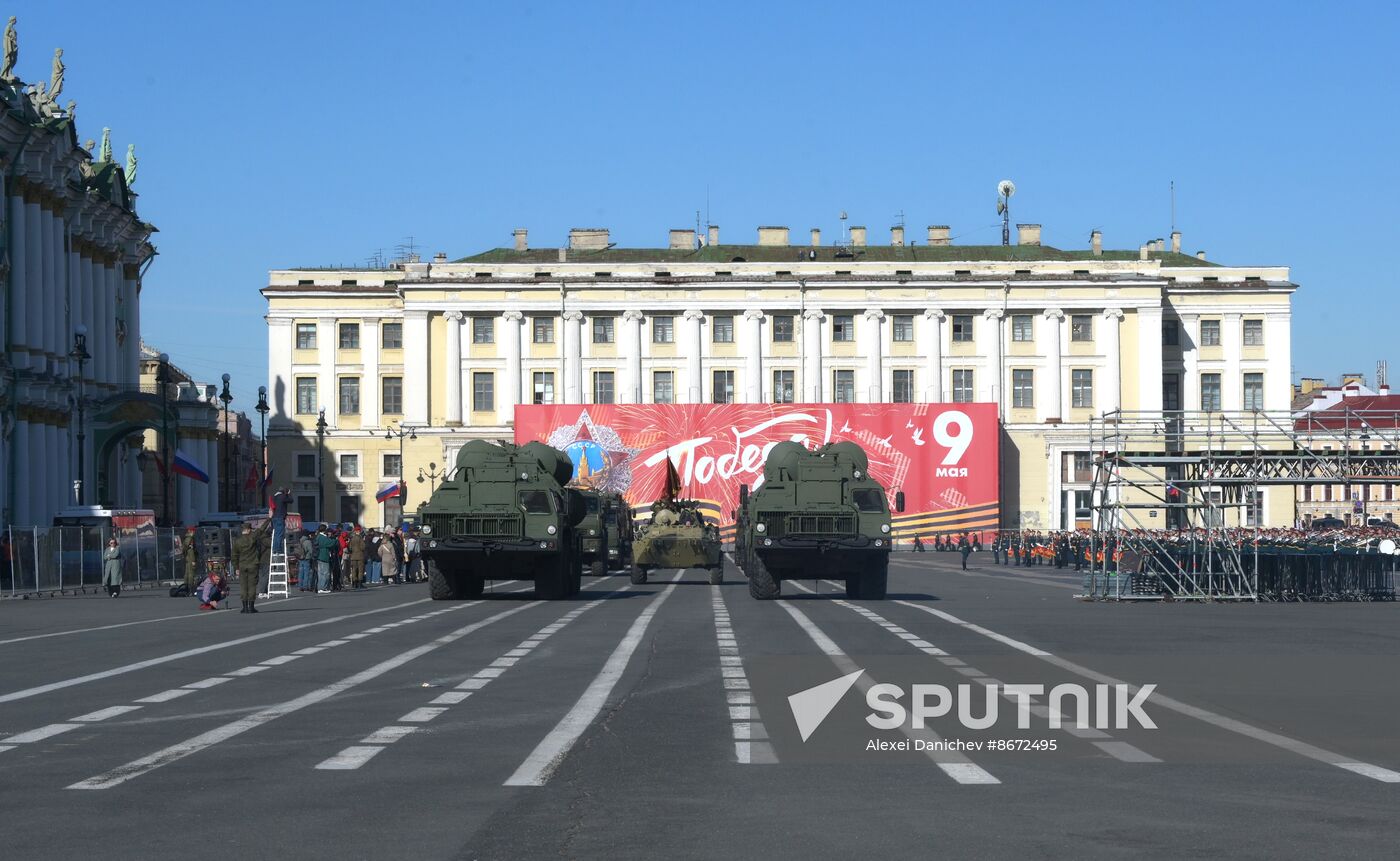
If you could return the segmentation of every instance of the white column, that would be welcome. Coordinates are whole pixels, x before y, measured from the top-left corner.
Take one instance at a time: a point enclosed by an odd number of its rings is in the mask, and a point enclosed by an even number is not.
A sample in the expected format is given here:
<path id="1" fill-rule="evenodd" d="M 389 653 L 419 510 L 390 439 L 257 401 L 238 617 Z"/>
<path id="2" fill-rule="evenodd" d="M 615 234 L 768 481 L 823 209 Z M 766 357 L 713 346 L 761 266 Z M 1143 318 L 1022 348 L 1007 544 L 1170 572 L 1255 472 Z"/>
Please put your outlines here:
<path id="1" fill-rule="evenodd" d="M 808 309 L 803 312 L 803 333 L 804 359 L 801 398 L 810 403 L 819 403 L 823 401 L 824 382 L 822 378 L 822 355 L 824 314 L 821 309 Z"/>
<path id="2" fill-rule="evenodd" d="M 1222 411 L 1239 411 L 1242 407 L 1242 328 L 1241 315 L 1237 313 L 1230 313 L 1222 315 L 1221 328 L 1221 340 L 1224 363 L 1221 376 Z"/>
<path id="3" fill-rule="evenodd" d="M 1104 356 L 1104 378 L 1101 388 L 1099 413 L 1104 414 L 1119 410 L 1121 406 L 1121 376 L 1120 323 L 1124 315 L 1120 309 L 1112 308 L 1104 310 L 1102 317 L 1102 332 Z"/>
<path id="4" fill-rule="evenodd" d="M 404 315 L 403 336 L 405 365 L 403 382 L 404 414 L 405 423 L 416 426 L 425 426 L 429 421 L 429 358 L 430 352 L 428 317 L 427 311 L 406 311 Z"/>
<path id="5" fill-rule="evenodd" d="M 103 384 L 110 384 L 114 378 L 108 352 L 108 337 L 114 326 L 114 300 L 108 289 L 107 268 L 102 265 L 94 265 L 93 273 L 96 310 L 95 327 L 90 337 L 96 348 L 92 350 L 96 380 Z"/>
<path id="6" fill-rule="evenodd" d="M 317 396 L 319 403 L 315 406 L 325 409 L 325 418 L 329 428 L 335 428 L 338 424 L 338 393 L 336 389 L 335 361 L 338 338 L 335 318 L 321 317 L 317 324 Z M 426 336 L 421 340 L 411 339 L 405 331 L 405 344 L 426 344 Z M 404 383 L 405 400 L 408 401 L 409 385 L 407 368 Z M 411 355 L 414 351 L 406 350 L 406 355 Z"/>
<path id="7" fill-rule="evenodd" d="M 509 310 L 502 315 L 500 330 L 505 350 L 502 384 L 499 399 L 499 423 L 503 425 L 513 424 L 515 406 L 520 403 L 522 382 L 521 349 L 523 313 L 516 310 Z"/>
<path id="8" fill-rule="evenodd" d="M 14 501 L 14 509 L 11 513 L 11 523 L 17 525 L 28 525 L 32 523 L 32 519 L 29 488 L 32 483 L 31 472 L 33 461 L 29 448 L 31 437 L 28 419 L 21 419 L 15 423 L 10 442 L 14 449 L 14 459 L 15 471 L 13 475 Z M 4 503 L 9 504 L 9 498 Z"/>
<path id="9" fill-rule="evenodd" d="M 1136 308 L 1138 323 L 1138 399 L 1133 408 L 1154 413 L 1162 411 L 1163 365 L 1162 332 L 1163 314 L 1162 309 L 1160 305 Z"/>
<path id="10" fill-rule="evenodd" d="M 35 202 L 25 204 L 23 219 L 25 223 L 26 257 L 29 262 L 26 268 L 26 282 L 22 288 L 27 294 L 26 344 L 35 364 L 43 365 L 36 355 L 43 353 L 47 339 L 45 304 L 42 288 L 42 271 L 44 266 L 39 204 Z"/>
<path id="11" fill-rule="evenodd" d="M 446 424 L 459 426 L 463 423 L 462 350 L 462 331 L 464 315 L 461 311 L 453 310 L 444 313 L 447 345 L 445 360 L 446 386 Z"/>
<path id="12" fill-rule="evenodd" d="M 95 356 L 95 345 L 99 323 L 95 307 L 95 300 L 92 276 L 93 265 L 91 260 L 84 255 L 79 257 L 78 264 L 77 279 L 79 287 L 82 320 L 88 331 L 88 353 Z M 85 370 L 85 377 L 90 384 L 96 384 L 97 372 L 94 362 L 89 361 Z"/>
<path id="13" fill-rule="evenodd" d="M 63 244 L 63 223 L 58 213 L 45 210 L 44 214 L 47 225 L 49 275 L 46 279 L 46 287 L 52 306 L 51 342 L 56 355 L 64 357 L 71 348 L 72 334 L 67 324 L 66 301 L 68 294 L 67 279 L 68 275 L 67 256 Z M 71 488 L 65 494 L 65 499 L 71 499 Z"/>
<path id="14" fill-rule="evenodd" d="M 867 353 L 867 377 L 865 389 L 867 402 L 878 403 L 884 401 L 883 388 L 883 364 L 884 338 L 882 322 L 885 318 L 883 310 L 871 308 L 864 312 L 864 330 L 861 347 Z"/>
<path id="15" fill-rule="evenodd" d="M 59 472 L 66 455 L 67 448 L 61 444 L 60 428 L 55 424 L 44 424 L 46 461 L 41 469 L 40 476 L 45 496 L 45 504 L 39 511 L 39 525 L 49 525 L 55 512 L 66 505 L 69 494 L 68 489 L 59 485 Z"/>
<path id="16" fill-rule="evenodd" d="M 362 324 L 362 376 L 360 384 L 360 411 L 362 428 L 375 428 L 380 426 L 379 399 L 380 392 L 379 363 L 381 344 L 381 322 L 377 319 L 366 319 Z"/>
<path id="17" fill-rule="evenodd" d="M 763 333 L 764 311 L 757 309 L 748 309 L 742 316 L 744 328 L 743 338 L 745 362 L 745 381 L 741 394 L 743 403 L 762 403 L 764 386 L 762 357 L 763 351 Z"/>
<path id="18" fill-rule="evenodd" d="M 561 381 L 564 398 L 563 402 L 569 404 L 582 404 L 582 362 L 581 343 L 582 311 L 570 310 L 563 313 L 563 380 Z"/>
<path id="19" fill-rule="evenodd" d="M 27 347 L 28 299 L 26 288 L 28 264 L 26 231 L 25 206 L 22 197 L 16 195 L 8 198 L 11 236 L 10 259 L 11 299 L 10 316 L 8 322 L 12 349 Z M 20 349 L 10 355 L 11 362 L 18 368 L 27 368 L 29 364 L 28 350 Z M 14 513 L 15 522 L 25 522 Z M 19 475 L 18 471 L 15 477 L 17 482 Z"/>
<path id="20" fill-rule="evenodd" d="M 1264 406 L 1266 410 L 1289 410 L 1291 398 L 1291 311 L 1267 314 L 1264 323 L 1265 350 L 1268 357 L 1264 383 Z"/>
<path id="21" fill-rule="evenodd" d="M 292 377 L 292 320 L 276 318 L 267 320 L 268 344 L 268 396 L 270 408 L 269 421 L 274 422 L 285 419 L 291 414 L 295 396 Z"/>
<path id="22" fill-rule="evenodd" d="M 924 323 L 922 334 L 923 348 L 926 359 L 925 382 L 926 401 L 930 403 L 938 403 L 943 401 L 943 368 L 942 355 L 944 311 L 937 309 L 928 309 L 923 313 Z"/>
<path id="23" fill-rule="evenodd" d="M 623 327 L 621 351 L 624 361 L 622 377 L 617 395 L 617 401 L 624 404 L 645 402 L 642 393 L 642 323 L 644 316 L 639 310 L 629 309 L 622 315 Z"/>
<path id="24" fill-rule="evenodd" d="M 686 363 L 686 376 L 685 387 L 677 401 L 681 403 L 700 403 L 705 402 L 703 374 L 703 339 L 702 328 L 704 315 L 701 310 L 692 308 L 685 311 L 682 318 L 685 332 L 681 343 Z"/>
<path id="25" fill-rule="evenodd" d="M 55 220 L 47 207 L 42 205 L 38 209 L 39 236 L 41 245 L 42 265 L 41 295 L 44 306 L 44 350 L 51 354 L 63 355 L 67 351 L 59 349 L 56 335 L 61 325 L 58 303 L 62 297 L 56 283 L 57 273 L 54 228 Z"/>
<path id="26" fill-rule="evenodd" d="M 1044 377 L 1037 386 L 1043 394 L 1038 400 L 1041 419 L 1046 422 L 1059 422 L 1063 416 L 1063 364 L 1061 340 L 1061 330 L 1065 314 L 1060 308 L 1046 309 L 1043 315 L 1044 319 L 1046 366 Z"/>
<path id="27" fill-rule="evenodd" d="M 28 525 L 46 525 L 47 506 L 44 477 L 47 454 L 46 445 L 45 426 L 42 421 L 32 420 L 27 424 L 29 456 L 27 483 L 29 515 Z"/>
<path id="28" fill-rule="evenodd" d="M 1199 411 L 1201 407 L 1200 374 L 1199 367 L 1199 318 L 1197 314 L 1180 314 L 1182 331 L 1180 335 L 1183 363 L 1183 371 L 1180 389 L 1181 393 L 1181 409 L 1189 411 Z"/>
<path id="29" fill-rule="evenodd" d="M 1002 325 L 1004 314 L 1001 309 L 989 309 L 984 312 L 982 332 L 979 340 L 985 340 L 986 346 L 984 369 L 978 387 L 983 401 L 997 403 L 999 414 L 1004 414 L 1004 385 L 1002 369 Z"/>

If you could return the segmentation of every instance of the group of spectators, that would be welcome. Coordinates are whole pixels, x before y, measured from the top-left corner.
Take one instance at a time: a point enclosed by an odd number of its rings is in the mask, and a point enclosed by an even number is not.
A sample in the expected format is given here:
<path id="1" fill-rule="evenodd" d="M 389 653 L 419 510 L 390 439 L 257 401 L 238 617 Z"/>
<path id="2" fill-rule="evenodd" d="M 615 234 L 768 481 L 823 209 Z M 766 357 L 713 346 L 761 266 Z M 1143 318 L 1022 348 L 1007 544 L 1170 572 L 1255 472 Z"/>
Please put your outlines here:
<path id="1" fill-rule="evenodd" d="M 298 587 L 303 592 L 326 593 L 348 589 L 363 589 L 373 585 L 415 582 L 423 579 L 419 532 L 416 527 L 405 525 L 399 528 L 365 530 L 360 525 L 323 523 L 313 532 L 304 532 L 288 543 L 289 567 L 295 561 Z"/>

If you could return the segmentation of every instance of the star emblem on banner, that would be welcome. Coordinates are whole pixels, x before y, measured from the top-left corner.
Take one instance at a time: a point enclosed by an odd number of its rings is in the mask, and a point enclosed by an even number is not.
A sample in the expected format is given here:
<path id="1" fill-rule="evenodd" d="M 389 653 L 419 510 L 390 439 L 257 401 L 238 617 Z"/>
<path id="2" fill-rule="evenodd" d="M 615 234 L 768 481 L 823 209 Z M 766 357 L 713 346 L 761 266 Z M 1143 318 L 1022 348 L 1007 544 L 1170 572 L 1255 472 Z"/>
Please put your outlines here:
<path id="1" fill-rule="evenodd" d="M 549 446 L 564 451 L 574 464 L 574 483 L 579 486 L 606 492 L 623 493 L 629 488 L 632 480 L 631 459 L 642 450 L 627 447 L 613 428 L 595 423 L 585 409 L 575 424 L 558 427 L 550 433 L 546 441 Z"/>

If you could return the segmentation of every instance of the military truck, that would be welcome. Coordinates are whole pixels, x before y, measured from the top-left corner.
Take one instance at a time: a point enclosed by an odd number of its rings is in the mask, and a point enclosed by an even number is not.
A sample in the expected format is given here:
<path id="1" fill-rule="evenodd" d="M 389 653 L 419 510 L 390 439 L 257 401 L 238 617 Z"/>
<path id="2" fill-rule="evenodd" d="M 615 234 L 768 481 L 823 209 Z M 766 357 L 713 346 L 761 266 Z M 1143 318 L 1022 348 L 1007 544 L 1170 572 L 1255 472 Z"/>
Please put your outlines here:
<path id="1" fill-rule="evenodd" d="M 632 527 L 630 507 L 621 495 L 588 489 L 580 489 L 585 505 L 585 515 L 578 527 L 582 562 L 592 576 L 604 576 L 609 570 L 628 569 L 632 560 Z"/>
<path id="2" fill-rule="evenodd" d="M 885 599 L 891 544 L 891 516 L 885 489 L 868 474 L 868 459 L 863 449 L 853 442 L 831 443 L 812 452 L 796 442 L 784 441 L 772 447 L 764 465 L 763 484 L 751 494 L 747 485 L 741 485 L 736 520 L 736 561 L 747 577 L 751 596 L 762 601 L 779 597 L 782 579 L 844 579 L 849 599 Z M 904 511 L 903 492 L 895 496 L 895 511 Z"/>
<path id="3" fill-rule="evenodd" d="M 461 447 L 454 469 L 421 508 L 421 550 L 431 596 L 435 601 L 479 597 L 487 580 L 520 579 L 533 580 L 537 597 L 554 600 L 576 595 L 582 585 L 577 527 L 586 513 L 583 495 L 566 485 L 573 475 L 573 462 L 563 453 L 537 441 L 519 445 L 472 440 Z"/>
<path id="4" fill-rule="evenodd" d="M 630 580 L 635 584 L 645 584 L 652 569 L 703 568 L 707 570 L 710 584 L 720 584 L 723 578 L 721 541 L 717 528 L 706 521 L 695 501 L 666 498 L 654 503 L 650 522 L 640 527 L 633 543 L 633 561 Z"/>

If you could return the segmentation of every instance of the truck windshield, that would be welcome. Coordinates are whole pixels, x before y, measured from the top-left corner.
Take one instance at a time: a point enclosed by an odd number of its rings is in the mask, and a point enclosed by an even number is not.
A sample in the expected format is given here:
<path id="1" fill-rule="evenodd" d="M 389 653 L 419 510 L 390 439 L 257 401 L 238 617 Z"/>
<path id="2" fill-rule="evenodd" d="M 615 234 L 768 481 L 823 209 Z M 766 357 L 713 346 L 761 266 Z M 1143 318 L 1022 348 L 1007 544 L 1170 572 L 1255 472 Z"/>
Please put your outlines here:
<path id="1" fill-rule="evenodd" d="M 549 494 L 543 490 L 525 490 L 519 492 L 519 499 L 521 507 L 526 514 L 546 514 L 551 513 Z"/>
<path id="2" fill-rule="evenodd" d="M 597 514 L 599 509 L 599 498 L 592 496 L 585 496 L 586 508 L 586 512 L 589 514 Z"/>
<path id="3" fill-rule="evenodd" d="M 852 496 L 854 502 L 858 510 L 862 512 L 879 512 L 887 509 L 880 490 L 870 488 L 854 489 Z"/>

